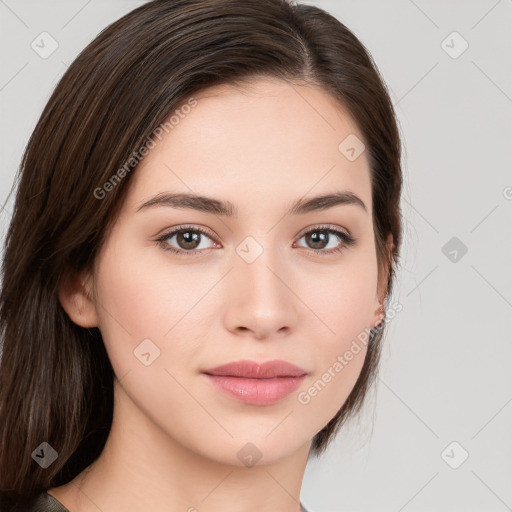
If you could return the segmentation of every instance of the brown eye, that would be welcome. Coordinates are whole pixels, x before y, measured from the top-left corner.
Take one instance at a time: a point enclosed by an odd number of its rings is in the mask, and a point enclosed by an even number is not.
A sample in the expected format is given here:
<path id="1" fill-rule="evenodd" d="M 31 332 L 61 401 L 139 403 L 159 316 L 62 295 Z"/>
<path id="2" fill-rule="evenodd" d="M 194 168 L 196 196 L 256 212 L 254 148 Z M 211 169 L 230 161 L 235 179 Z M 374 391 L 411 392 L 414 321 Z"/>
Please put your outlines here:
<path id="1" fill-rule="evenodd" d="M 211 235 L 203 229 L 195 227 L 183 227 L 183 226 L 174 229 L 158 238 L 157 240 L 164 249 L 181 255 L 186 255 L 195 254 L 211 247 L 206 246 L 201 248 L 201 246 L 206 239 L 211 239 Z"/>
<path id="2" fill-rule="evenodd" d="M 306 247 L 311 249 L 318 254 L 330 254 L 341 251 L 347 247 L 353 245 L 357 241 L 353 237 L 346 233 L 328 226 L 319 226 L 305 233 L 300 239 L 304 238 L 306 242 Z"/>

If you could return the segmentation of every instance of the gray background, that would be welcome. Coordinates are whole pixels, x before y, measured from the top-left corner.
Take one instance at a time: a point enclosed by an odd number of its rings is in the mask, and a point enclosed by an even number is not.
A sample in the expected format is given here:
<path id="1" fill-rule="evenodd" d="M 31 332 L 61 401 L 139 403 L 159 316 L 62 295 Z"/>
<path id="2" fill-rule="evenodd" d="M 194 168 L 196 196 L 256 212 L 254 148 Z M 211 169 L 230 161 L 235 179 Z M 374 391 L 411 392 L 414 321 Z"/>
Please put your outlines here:
<path id="1" fill-rule="evenodd" d="M 512 379 L 511 375 L 512 289 L 512 239 L 510 225 L 512 205 L 512 120 L 512 0 L 438 1 L 323 0 L 306 2 L 326 9 L 348 26 L 370 50 L 389 88 L 398 115 L 404 142 L 404 190 L 402 205 L 406 223 L 399 282 L 392 299 L 400 301 L 404 310 L 389 324 L 378 383 L 360 418 L 349 423 L 323 457 L 308 463 L 301 500 L 312 512 L 357 511 L 472 511 L 499 512 L 512 509 Z M 0 83 L 1 205 L 7 197 L 26 142 L 50 93 L 70 62 L 105 26 L 143 2 L 130 0 L 5 1 L 0 1 L 0 28 L 1 52 Z M 44 60 L 30 46 L 43 30 L 49 32 L 59 45 L 53 54 Z M 3 240 L 12 208 L 12 197 L 0 214 L 0 227 Z M 459 55 L 466 41 L 470 46 Z"/>

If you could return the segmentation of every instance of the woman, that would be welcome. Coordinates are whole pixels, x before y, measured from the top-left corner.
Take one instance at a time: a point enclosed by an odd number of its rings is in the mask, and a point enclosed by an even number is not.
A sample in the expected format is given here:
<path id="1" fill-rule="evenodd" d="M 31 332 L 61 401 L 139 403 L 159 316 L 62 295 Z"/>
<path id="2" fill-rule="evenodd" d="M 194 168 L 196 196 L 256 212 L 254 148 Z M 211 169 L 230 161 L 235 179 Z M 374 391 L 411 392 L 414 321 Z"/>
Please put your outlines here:
<path id="1" fill-rule="evenodd" d="M 0 483 L 3 510 L 103 511 L 168 510 L 204 511 L 229 510 L 299 512 L 300 488 L 308 457 L 321 455 L 347 418 L 358 411 L 375 376 L 401 240 L 400 197 L 402 183 L 399 133 L 388 92 L 367 50 L 345 26 L 321 9 L 282 0 L 151 0 L 103 30 L 74 61 L 56 87 L 32 135 L 22 161 L 14 211 L 6 239 L 0 308 L 3 348 L 0 370 Z"/>

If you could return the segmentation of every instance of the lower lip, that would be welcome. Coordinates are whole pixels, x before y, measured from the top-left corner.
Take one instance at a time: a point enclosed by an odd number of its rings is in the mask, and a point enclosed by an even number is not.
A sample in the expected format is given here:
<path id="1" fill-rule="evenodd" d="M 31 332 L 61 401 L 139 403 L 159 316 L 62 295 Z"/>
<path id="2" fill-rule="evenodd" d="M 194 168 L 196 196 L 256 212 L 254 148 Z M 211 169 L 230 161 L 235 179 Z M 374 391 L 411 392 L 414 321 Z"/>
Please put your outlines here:
<path id="1" fill-rule="evenodd" d="M 213 385 L 230 396 L 242 402 L 253 405 L 267 405 L 275 403 L 281 400 L 297 389 L 301 384 L 306 376 L 304 375 L 297 377 L 281 377 L 270 379 L 256 379 L 227 376 L 220 376 L 205 374 Z"/>

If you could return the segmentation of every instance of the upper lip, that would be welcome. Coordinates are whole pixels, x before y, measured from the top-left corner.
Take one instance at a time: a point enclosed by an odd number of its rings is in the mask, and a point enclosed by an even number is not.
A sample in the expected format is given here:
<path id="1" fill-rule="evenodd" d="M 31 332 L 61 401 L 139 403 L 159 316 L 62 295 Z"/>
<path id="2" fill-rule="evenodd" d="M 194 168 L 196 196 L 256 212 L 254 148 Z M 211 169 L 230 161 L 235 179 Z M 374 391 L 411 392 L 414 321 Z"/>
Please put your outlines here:
<path id="1" fill-rule="evenodd" d="M 208 369 L 202 372 L 210 375 L 239 377 L 267 379 L 279 377 L 298 377 L 307 374 L 306 370 L 282 360 L 276 360 L 263 362 L 259 362 L 247 360 L 241 360 L 221 365 L 214 368 Z"/>

